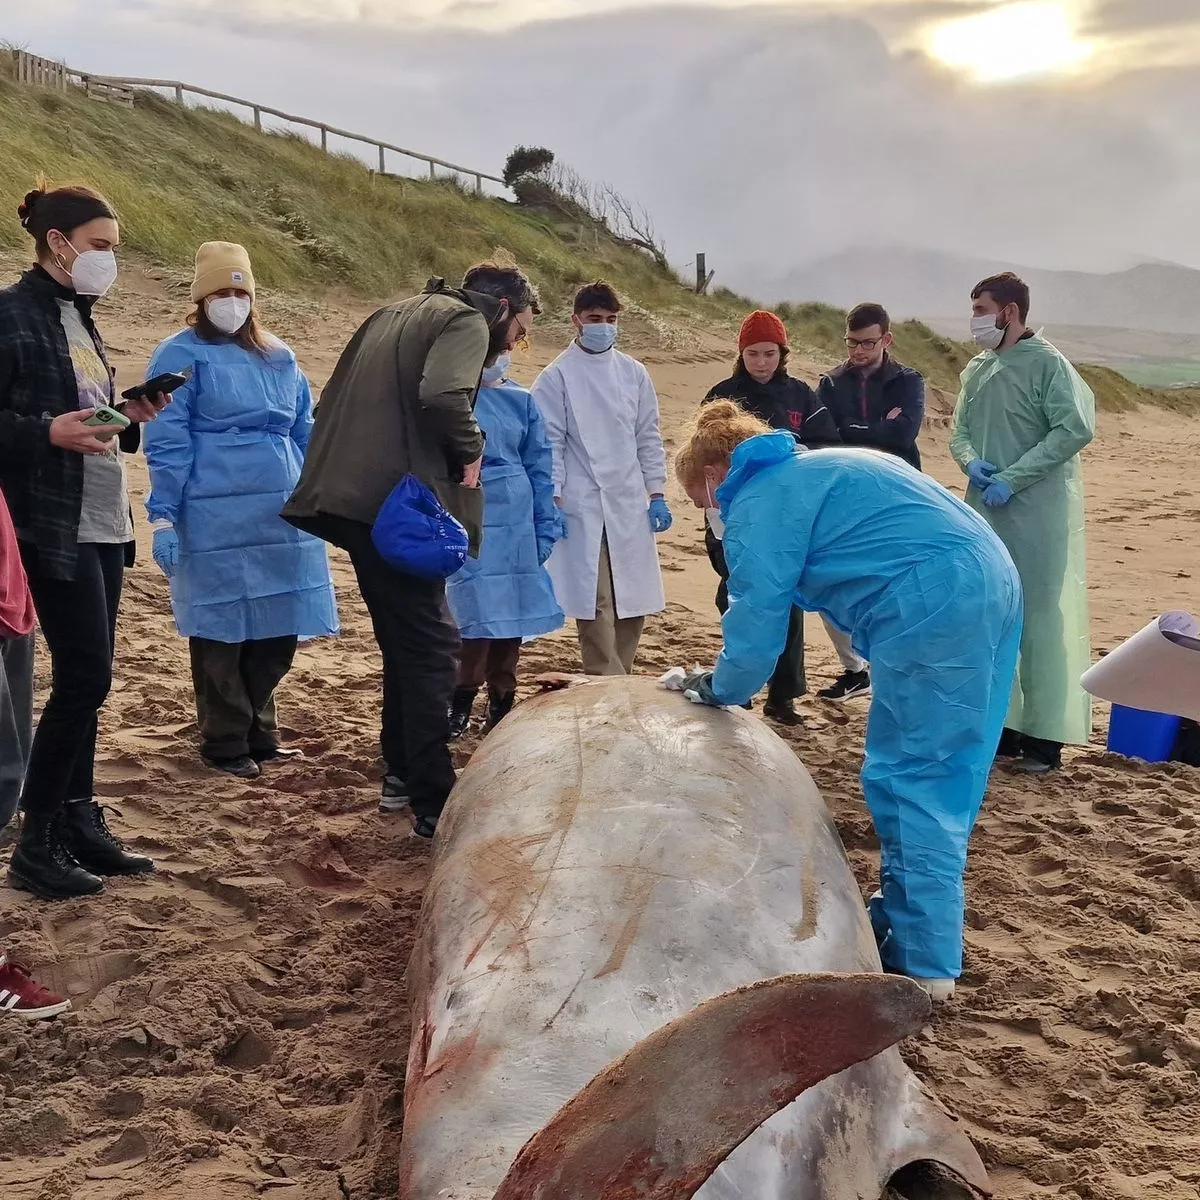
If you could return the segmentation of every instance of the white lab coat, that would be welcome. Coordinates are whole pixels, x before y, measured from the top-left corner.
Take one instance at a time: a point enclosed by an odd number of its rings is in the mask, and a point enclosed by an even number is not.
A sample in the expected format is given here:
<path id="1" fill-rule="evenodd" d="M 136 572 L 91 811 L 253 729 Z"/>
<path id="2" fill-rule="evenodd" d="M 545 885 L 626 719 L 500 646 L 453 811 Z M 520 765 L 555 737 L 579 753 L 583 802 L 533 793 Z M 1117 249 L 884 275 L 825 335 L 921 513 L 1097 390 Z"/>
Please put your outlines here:
<path id="1" fill-rule="evenodd" d="M 558 542 L 547 564 L 559 603 L 570 619 L 595 619 L 599 560 L 602 535 L 607 532 L 618 618 L 646 616 L 664 610 L 665 599 L 655 540 L 648 517 L 648 495 L 665 491 L 666 459 L 660 430 L 657 396 L 645 366 L 615 349 L 595 356 L 573 343 L 536 379 L 531 392 L 544 418 L 553 452 L 554 494 L 561 499 L 568 537 Z"/>

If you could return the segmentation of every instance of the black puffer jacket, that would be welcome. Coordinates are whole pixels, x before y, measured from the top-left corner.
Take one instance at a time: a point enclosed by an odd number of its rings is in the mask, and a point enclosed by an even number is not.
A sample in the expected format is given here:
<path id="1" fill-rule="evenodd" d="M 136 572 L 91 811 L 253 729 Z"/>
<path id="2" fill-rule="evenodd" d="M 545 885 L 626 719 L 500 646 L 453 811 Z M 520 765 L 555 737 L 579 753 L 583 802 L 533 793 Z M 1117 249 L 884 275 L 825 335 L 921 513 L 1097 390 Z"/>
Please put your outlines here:
<path id="1" fill-rule="evenodd" d="M 759 383 L 740 366 L 732 377 L 715 386 L 705 398 L 705 403 L 720 399 L 732 399 L 747 411 L 775 429 L 787 430 L 808 448 L 817 448 L 838 444 L 841 440 L 834 418 L 814 391 L 805 382 L 789 376 L 783 368 L 767 384 Z"/>

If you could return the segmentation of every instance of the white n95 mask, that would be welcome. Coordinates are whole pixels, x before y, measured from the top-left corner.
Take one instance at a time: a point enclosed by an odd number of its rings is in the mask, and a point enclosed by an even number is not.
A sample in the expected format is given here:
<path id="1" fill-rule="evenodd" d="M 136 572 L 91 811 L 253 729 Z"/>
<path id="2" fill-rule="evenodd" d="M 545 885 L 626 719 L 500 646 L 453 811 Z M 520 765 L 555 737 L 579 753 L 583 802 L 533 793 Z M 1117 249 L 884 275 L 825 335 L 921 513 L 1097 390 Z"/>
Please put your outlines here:
<path id="1" fill-rule="evenodd" d="M 243 297 L 210 297 L 205 303 L 208 319 L 218 331 L 228 336 L 233 336 L 243 328 L 250 316 L 253 302 Z"/>

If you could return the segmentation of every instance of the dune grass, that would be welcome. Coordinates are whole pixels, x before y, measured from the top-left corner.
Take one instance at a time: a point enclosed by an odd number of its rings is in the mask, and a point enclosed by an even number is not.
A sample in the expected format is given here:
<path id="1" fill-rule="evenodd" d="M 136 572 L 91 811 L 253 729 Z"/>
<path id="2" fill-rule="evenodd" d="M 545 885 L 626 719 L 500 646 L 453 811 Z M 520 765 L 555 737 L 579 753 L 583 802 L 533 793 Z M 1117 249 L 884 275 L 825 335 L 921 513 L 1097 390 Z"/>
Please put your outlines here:
<path id="1" fill-rule="evenodd" d="M 504 249 L 536 280 L 549 311 L 561 311 L 577 284 L 604 276 L 640 307 L 665 318 L 693 320 L 731 329 L 754 303 L 723 289 L 699 298 L 646 256 L 568 218 L 471 192 L 456 181 L 381 178 L 352 156 L 328 155 L 299 135 L 263 132 L 221 110 L 182 107 L 154 93 L 139 93 L 134 108 L 90 101 L 77 91 L 60 92 L 19 86 L 13 79 L 9 57 L 0 46 L 0 248 L 21 249 L 28 241 L 12 214 L 39 172 L 55 183 L 83 180 L 106 194 L 121 216 L 124 244 L 151 262 L 180 271 L 189 269 L 197 244 L 214 239 L 240 242 L 249 249 L 260 284 L 292 293 L 339 291 L 383 301 L 412 291 L 433 274 L 456 280 L 470 264 Z M 897 327 L 897 356 L 951 392 L 972 350 L 911 320 Z M 831 363 L 842 357 L 845 312 L 822 304 L 779 305 L 798 351 Z M 1122 409 L 1163 397 L 1102 368 L 1087 369 L 1104 407 Z M 1173 408 L 1190 404 L 1187 394 L 1166 393 Z"/>

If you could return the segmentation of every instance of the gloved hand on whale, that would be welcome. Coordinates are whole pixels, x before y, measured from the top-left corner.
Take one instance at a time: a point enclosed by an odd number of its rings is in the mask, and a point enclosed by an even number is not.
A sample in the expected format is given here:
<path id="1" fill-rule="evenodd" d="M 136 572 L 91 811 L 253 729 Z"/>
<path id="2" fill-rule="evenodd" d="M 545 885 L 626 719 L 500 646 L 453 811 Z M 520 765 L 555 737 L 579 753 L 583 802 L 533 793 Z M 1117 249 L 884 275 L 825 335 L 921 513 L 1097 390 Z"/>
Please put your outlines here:
<path id="1" fill-rule="evenodd" d="M 691 702 L 714 707 L 722 707 L 712 690 L 712 672 L 704 672 L 699 667 L 694 665 L 689 672 L 680 667 L 673 668 L 661 677 L 659 682 L 666 690 L 680 692 Z"/>

